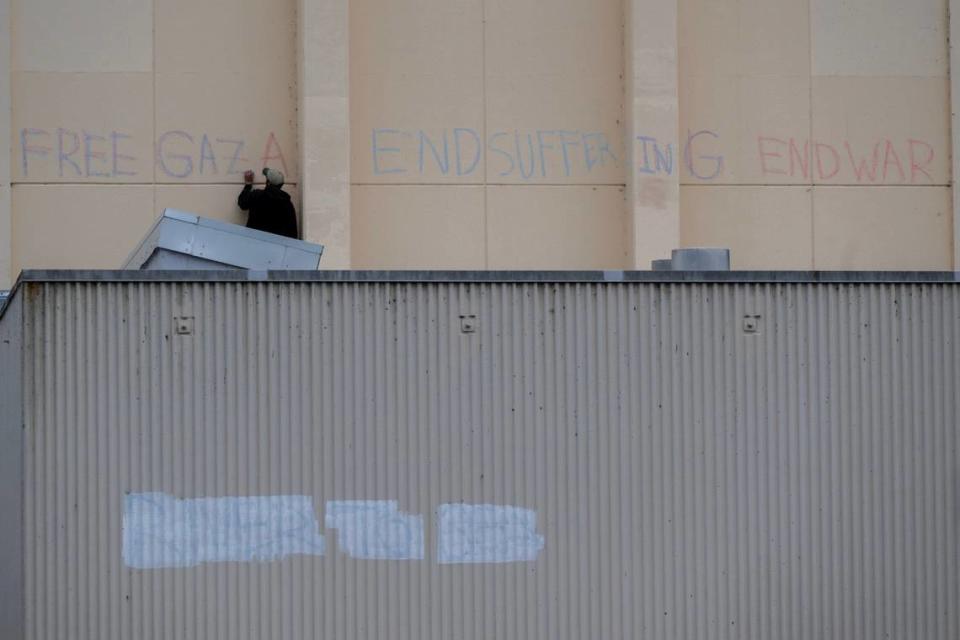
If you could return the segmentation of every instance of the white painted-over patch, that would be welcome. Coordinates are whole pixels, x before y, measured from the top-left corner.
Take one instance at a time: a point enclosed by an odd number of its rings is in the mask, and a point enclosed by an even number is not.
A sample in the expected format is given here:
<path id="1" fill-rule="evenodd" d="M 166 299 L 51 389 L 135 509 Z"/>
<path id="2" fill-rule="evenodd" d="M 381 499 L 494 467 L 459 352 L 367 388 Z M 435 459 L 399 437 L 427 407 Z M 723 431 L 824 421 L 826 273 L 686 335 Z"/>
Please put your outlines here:
<path id="1" fill-rule="evenodd" d="M 423 516 L 406 514 L 400 511 L 397 501 L 331 501 L 326 503 L 325 527 L 338 530 L 338 546 L 351 557 L 357 559 L 422 560 L 424 556 L 424 532 Z"/>
<path id="2" fill-rule="evenodd" d="M 443 564 L 497 563 L 535 561 L 545 544 L 545 538 L 537 533 L 536 512 L 528 509 L 509 506 L 451 504 L 442 504 L 438 510 L 438 562 Z"/>
<path id="3" fill-rule="evenodd" d="M 322 556 L 325 550 L 325 539 L 321 534 L 311 498 L 306 496 L 232 497 L 181 500 L 162 493 L 140 493 L 125 495 L 123 518 L 123 559 L 128 567 L 144 569 L 194 567 L 203 563 L 230 562 L 273 561 L 292 555 L 307 555 Z"/>

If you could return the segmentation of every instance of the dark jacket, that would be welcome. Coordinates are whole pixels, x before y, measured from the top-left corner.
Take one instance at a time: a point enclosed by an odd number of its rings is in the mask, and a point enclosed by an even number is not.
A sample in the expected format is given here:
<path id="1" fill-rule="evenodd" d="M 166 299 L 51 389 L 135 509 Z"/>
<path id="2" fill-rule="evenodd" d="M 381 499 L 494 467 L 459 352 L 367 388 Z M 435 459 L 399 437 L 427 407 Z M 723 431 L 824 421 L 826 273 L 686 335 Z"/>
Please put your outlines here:
<path id="1" fill-rule="evenodd" d="M 238 204 L 241 209 L 249 212 L 247 227 L 292 238 L 298 238 L 298 230 L 295 209 L 290 196 L 279 187 L 268 185 L 263 189 L 254 189 L 248 183 L 243 189 L 238 198 Z"/>

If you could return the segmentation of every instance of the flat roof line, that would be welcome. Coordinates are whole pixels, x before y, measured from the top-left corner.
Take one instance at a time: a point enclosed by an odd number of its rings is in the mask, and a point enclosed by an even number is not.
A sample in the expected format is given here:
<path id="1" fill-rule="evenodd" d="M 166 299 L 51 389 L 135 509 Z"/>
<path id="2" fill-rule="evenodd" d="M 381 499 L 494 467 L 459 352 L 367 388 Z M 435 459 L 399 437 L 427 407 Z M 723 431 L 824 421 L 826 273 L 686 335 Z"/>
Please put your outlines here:
<path id="1" fill-rule="evenodd" d="M 357 270 L 343 271 L 323 270 L 293 271 L 285 270 L 263 271 L 231 270 L 149 271 L 127 270 L 26 270 L 20 276 L 18 282 L 328 282 L 441 283 L 593 283 L 616 282 L 757 283 L 938 283 L 951 284 L 960 282 L 960 272 L 918 271 L 659 271 L 468 271 Z"/>
<path id="2" fill-rule="evenodd" d="M 664 271 L 465 271 L 358 270 L 260 271 L 236 270 L 193 270 L 189 271 L 135 270 L 26 270 L 21 273 L 8 295 L 6 303 L 14 297 L 23 283 L 147 283 L 152 282 L 179 283 L 213 282 L 344 283 L 434 283 L 459 284 L 484 283 L 490 284 L 537 283 L 547 284 L 592 283 L 663 283 L 796 284 L 960 284 L 960 272 L 928 271 L 724 271 L 702 272 Z M 4 314 L 8 304 L 0 303 L 0 319 Z"/>

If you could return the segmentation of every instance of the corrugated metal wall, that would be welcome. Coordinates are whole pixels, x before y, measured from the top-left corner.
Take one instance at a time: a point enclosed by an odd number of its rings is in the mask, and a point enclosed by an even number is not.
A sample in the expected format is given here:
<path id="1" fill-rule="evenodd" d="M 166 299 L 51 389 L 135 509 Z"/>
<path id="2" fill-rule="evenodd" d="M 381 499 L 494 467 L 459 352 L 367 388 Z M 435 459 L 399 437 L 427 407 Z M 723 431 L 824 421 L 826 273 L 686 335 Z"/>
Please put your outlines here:
<path id="1" fill-rule="evenodd" d="M 23 440 L 24 436 L 22 370 L 23 325 L 22 318 L 22 297 L 14 297 L 7 308 L 0 307 L 0 514 L 0 539 L 3 543 L 0 547 L 0 638 L 16 639 L 23 636 L 23 573 L 21 569 L 23 553 Z"/>
<path id="2" fill-rule="evenodd" d="M 960 352 L 960 287 L 946 285 L 192 283 L 26 284 L 25 628 L 30 639 L 452 638 L 585 639 L 958 638 L 960 496 L 957 440 Z M 347 557 L 328 528 L 325 557 L 297 556 L 274 562 L 205 564 L 194 569 L 127 569 L 121 536 L 124 495 L 160 491 L 179 497 L 311 495 L 321 523 L 326 500 L 396 500 L 404 513 L 424 515 L 426 551 L 423 561 L 358 560 Z M 443 503 L 515 505 L 535 511 L 545 547 L 533 563 L 439 565 L 435 511 Z M 462 333 L 461 315 L 476 315 L 476 333 Z M 189 320 L 178 335 L 175 317 Z"/>

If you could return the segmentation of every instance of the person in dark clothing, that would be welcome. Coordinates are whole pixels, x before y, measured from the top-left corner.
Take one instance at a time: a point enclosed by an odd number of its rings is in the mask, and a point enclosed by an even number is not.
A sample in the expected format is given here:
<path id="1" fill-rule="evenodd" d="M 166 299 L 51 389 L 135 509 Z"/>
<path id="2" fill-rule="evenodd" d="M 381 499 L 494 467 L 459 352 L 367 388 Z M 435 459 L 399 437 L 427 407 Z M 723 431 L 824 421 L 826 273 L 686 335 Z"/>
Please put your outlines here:
<path id="1" fill-rule="evenodd" d="M 238 206 L 249 213 L 246 227 L 292 238 L 298 238 L 298 229 L 295 209 L 289 194 L 283 191 L 284 175 L 277 170 L 266 168 L 262 171 L 266 179 L 265 189 L 253 189 L 254 172 L 248 170 L 244 175 L 245 185 L 238 199 Z"/>

